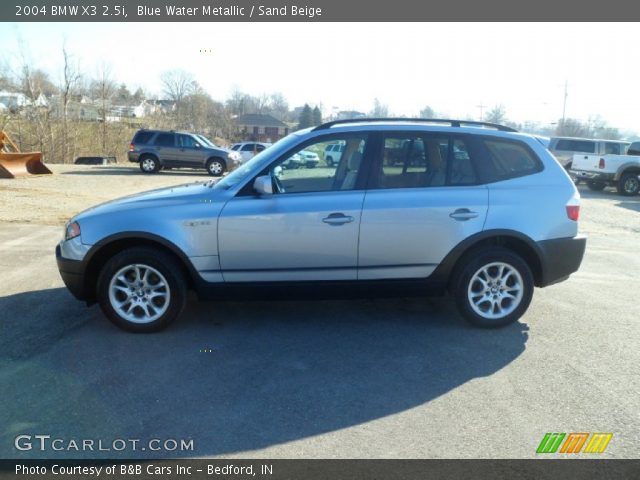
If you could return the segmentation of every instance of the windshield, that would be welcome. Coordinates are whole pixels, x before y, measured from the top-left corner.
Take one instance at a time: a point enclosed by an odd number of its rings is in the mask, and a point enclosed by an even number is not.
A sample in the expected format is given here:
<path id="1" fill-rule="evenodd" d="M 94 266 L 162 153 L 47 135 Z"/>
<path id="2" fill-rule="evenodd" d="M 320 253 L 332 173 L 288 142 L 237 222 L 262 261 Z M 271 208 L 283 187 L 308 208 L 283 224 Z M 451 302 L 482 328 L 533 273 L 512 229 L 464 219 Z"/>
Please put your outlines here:
<path id="1" fill-rule="evenodd" d="M 203 144 L 213 147 L 217 147 L 214 143 L 204 136 L 199 134 L 195 136 L 201 140 Z"/>
<path id="2" fill-rule="evenodd" d="M 252 175 L 257 173 L 266 159 L 274 159 L 285 151 L 292 147 L 299 139 L 299 135 L 294 133 L 285 137 L 256 155 L 247 162 L 239 167 L 221 180 L 214 184 L 212 188 L 217 189 L 229 189 L 242 182 Z"/>

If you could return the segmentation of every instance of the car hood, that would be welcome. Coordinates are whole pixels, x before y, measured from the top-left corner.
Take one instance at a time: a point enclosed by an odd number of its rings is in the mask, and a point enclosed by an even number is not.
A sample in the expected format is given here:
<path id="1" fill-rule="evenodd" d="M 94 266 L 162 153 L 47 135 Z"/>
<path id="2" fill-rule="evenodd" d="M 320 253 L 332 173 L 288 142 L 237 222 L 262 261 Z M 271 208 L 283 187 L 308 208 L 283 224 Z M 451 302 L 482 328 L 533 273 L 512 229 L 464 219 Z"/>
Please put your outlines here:
<path id="1" fill-rule="evenodd" d="M 76 215 L 73 220 L 80 220 L 86 217 L 131 209 L 164 207 L 192 202 L 196 202 L 205 199 L 212 200 L 219 195 L 217 191 L 210 188 L 205 183 L 192 183 L 181 185 L 162 188 L 130 195 L 100 204 L 90 208 Z"/>

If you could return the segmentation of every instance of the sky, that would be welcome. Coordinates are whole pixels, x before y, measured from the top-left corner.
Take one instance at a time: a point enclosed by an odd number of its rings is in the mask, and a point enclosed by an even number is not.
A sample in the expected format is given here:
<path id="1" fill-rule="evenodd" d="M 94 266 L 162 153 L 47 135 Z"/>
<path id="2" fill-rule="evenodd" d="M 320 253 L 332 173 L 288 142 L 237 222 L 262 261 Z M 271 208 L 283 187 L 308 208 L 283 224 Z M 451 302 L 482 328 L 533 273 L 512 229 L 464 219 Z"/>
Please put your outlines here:
<path id="1" fill-rule="evenodd" d="M 21 47 L 33 64 L 49 72 L 53 79 L 60 79 L 62 43 L 78 60 L 86 76 L 95 75 L 101 62 L 110 66 L 114 78 L 134 89 L 140 86 L 153 95 L 161 96 L 160 74 L 167 69 L 183 69 L 191 73 L 213 98 L 222 101 L 236 88 L 253 95 L 281 91 L 293 107 L 306 103 L 322 105 L 325 116 L 335 109 L 371 111 L 375 97 L 388 106 L 391 114 L 416 116 L 425 105 L 451 117 L 480 116 L 480 104 L 485 112 L 495 105 L 504 105 L 508 119 L 520 122 L 528 120 L 550 125 L 562 117 L 565 86 L 567 82 L 566 116 L 583 120 L 599 114 L 613 127 L 640 132 L 638 82 L 640 67 L 634 56 L 637 45 L 637 24 L 627 23 L 279 23 L 0 23 L 0 60 L 16 61 Z"/>

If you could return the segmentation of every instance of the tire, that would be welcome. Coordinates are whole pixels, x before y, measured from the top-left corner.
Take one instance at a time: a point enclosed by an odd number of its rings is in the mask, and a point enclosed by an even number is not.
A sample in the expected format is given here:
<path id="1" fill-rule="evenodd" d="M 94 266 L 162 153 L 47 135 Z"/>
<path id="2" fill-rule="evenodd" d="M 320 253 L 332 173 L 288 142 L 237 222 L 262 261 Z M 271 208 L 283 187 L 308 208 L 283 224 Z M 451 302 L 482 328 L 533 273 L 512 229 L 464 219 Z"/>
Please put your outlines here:
<path id="1" fill-rule="evenodd" d="M 164 329 L 181 313 L 185 305 L 187 296 L 186 280 L 181 266 L 175 258 L 160 250 L 148 247 L 136 247 L 120 252 L 107 261 L 98 278 L 97 289 L 97 299 L 102 310 L 109 320 L 117 326 L 128 331 L 138 333 L 149 333 Z M 150 293 L 157 293 L 156 299 L 146 297 Z M 134 285 L 134 280 L 140 280 L 140 286 Z M 150 287 L 144 289 L 143 282 Z"/>
<path id="2" fill-rule="evenodd" d="M 315 162 L 306 162 L 305 166 L 310 169 L 315 168 L 316 164 Z"/>
<path id="3" fill-rule="evenodd" d="M 144 155 L 139 159 L 139 164 L 140 170 L 144 173 L 149 174 L 156 173 L 160 170 L 161 166 L 158 160 L 155 156 L 149 155 Z"/>
<path id="4" fill-rule="evenodd" d="M 327 166 L 332 167 L 334 166 L 333 158 L 330 156 L 326 158 L 325 161 L 327 165 Z"/>
<path id="5" fill-rule="evenodd" d="M 590 180 L 588 181 L 587 182 L 587 186 L 590 190 L 597 191 L 601 191 L 606 187 L 606 183 Z"/>
<path id="6" fill-rule="evenodd" d="M 458 263 L 459 267 L 454 275 L 452 290 L 459 312 L 469 323 L 482 328 L 496 328 L 505 326 L 518 320 L 526 311 L 531 301 L 534 287 L 532 271 L 528 265 L 519 255 L 508 249 L 501 247 L 490 247 L 465 255 Z M 499 276 L 500 267 L 504 267 L 502 277 Z M 511 300 L 506 294 L 516 298 Z"/>
<path id="7" fill-rule="evenodd" d="M 207 171 L 210 175 L 218 177 L 223 175 L 225 171 L 226 167 L 225 163 L 222 159 L 218 158 L 212 158 L 207 161 L 206 166 Z"/>
<path id="8" fill-rule="evenodd" d="M 619 194 L 626 196 L 633 196 L 638 194 L 640 190 L 640 180 L 638 177 L 638 173 L 623 173 L 620 178 L 617 185 L 617 190 Z"/>

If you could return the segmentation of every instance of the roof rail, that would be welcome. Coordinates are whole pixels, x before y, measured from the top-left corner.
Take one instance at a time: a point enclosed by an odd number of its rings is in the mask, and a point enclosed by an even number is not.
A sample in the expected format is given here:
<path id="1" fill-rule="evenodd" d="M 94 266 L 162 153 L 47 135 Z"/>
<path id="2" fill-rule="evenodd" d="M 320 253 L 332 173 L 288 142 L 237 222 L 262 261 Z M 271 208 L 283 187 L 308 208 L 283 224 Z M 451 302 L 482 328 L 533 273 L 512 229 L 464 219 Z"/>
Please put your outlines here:
<path id="1" fill-rule="evenodd" d="M 315 127 L 312 131 L 315 131 L 328 129 L 335 125 L 356 123 L 375 122 L 394 122 L 437 123 L 448 124 L 453 127 L 460 127 L 466 125 L 487 127 L 494 128 L 500 131 L 511 132 L 517 132 L 517 130 L 507 126 L 488 122 L 466 120 L 444 119 L 418 118 L 400 118 L 395 117 L 391 118 L 360 118 L 352 119 L 336 120 L 324 123 Z"/>

